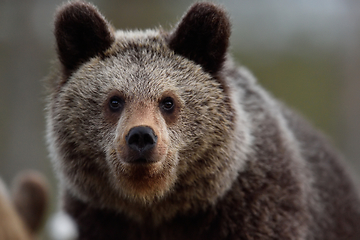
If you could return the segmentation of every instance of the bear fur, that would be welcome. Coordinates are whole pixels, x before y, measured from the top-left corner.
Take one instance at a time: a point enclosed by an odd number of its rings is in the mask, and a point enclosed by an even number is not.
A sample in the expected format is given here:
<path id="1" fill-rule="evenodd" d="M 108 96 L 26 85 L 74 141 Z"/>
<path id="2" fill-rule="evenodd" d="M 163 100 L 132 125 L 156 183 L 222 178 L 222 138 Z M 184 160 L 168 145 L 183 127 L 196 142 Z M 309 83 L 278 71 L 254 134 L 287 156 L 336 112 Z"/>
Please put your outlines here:
<path id="1" fill-rule="evenodd" d="M 58 66 L 50 79 L 47 113 L 47 139 L 52 160 L 59 179 L 63 208 L 76 222 L 80 239 L 308 239 L 347 240 L 360 238 L 360 203 L 358 193 L 338 154 L 322 135 L 295 113 L 269 95 L 245 68 L 236 66 L 227 53 L 231 29 L 228 16 L 222 8 L 211 3 L 196 3 L 187 12 L 174 30 L 170 32 L 159 29 L 140 31 L 116 31 L 92 4 L 75 0 L 59 7 L 55 19 L 55 34 L 58 58 Z"/>

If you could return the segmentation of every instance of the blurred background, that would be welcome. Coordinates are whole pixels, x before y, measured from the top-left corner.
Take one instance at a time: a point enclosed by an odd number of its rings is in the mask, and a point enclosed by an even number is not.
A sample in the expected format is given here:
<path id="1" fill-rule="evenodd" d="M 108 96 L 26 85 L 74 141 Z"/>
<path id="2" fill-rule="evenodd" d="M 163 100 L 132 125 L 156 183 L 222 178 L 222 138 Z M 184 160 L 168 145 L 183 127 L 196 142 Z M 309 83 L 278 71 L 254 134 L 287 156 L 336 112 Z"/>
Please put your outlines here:
<path id="1" fill-rule="evenodd" d="M 238 63 L 247 66 L 258 78 L 260 83 L 277 97 L 299 111 L 317 127 L 327 134 L 337 147 L 342 151 L 355 175 L 360 176 L 360 79 L 360 2 L 341 0 L 266 0 L 260 1 L 234 0 L 214 1 L 221 4 L 228 10 L 233 24 L 233 32 L 231 40 L 231 52 Z M 53 30 L 53 17 L 55 9 L 64 1 L 51 0 L 41 1 L 0 0 L 0 175 L 8 185 L 19 170 L 36 169 L 47 175 L 52 185 L 52 212 L 56 208 L 57 202 L 56 180 L 47 153 L 45 141 L 44 100 L 45 93 L 42 80 L 49 74 L 51 62 L 55 57 Z M 116 28 L 127 29 L 141 29 L 161 26 L 166 29 L 171 29 L 193 1 L 181 1 L 111 0 L 107 1 L 95 0 L 93 2 Z"/>

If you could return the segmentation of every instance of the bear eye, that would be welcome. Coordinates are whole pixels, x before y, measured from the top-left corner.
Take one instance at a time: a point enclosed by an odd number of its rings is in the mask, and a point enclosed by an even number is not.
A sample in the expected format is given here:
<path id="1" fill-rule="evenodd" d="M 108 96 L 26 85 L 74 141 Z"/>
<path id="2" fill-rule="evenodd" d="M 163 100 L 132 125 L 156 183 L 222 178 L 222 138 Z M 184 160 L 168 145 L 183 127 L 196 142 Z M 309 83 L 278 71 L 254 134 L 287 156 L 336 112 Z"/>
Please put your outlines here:
<path id="1" fill-rule="evenodd" d="M 116 112 L 121 110 L 123 107 L 124 103 L 123 99 L 117 96 L 113 96 L 115 97 L 111 97 L 109 101 L 109 107 L 112 112 Z"/>
<path id="2" fill-rule="evenodd" d="M 173 110 L 175 103 L 174 105 L 174 100 L 170 97 L 168 97 L 164 99 L 161 103 L 161 108 L 167 112 L 171 112 Z"/>

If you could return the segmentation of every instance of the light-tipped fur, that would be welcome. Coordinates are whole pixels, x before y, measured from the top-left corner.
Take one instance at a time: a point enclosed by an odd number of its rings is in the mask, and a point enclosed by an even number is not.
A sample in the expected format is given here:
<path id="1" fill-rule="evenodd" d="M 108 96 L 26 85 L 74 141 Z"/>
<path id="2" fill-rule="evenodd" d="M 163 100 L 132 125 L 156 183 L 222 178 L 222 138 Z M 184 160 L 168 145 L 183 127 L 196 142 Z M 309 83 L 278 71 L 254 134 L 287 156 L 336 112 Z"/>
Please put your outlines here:
<path id="1" fill-rule="evenodd" d="M 211 3 L 195 3 L 184 16 L 174 31 L 168 33 L 161 29 L 141 31 L 115 31 L 93 5 L 75 1 L 62 6 L 56 15 L 55 26 L 60 71 L 52 76 L 47 108 L 47 136 L 51 157 L 60 180 L 63 208 L 77 222 L 80 239 L 318 239 L 358 239 L 360 215 L 358 195 L 338 155 L 321 135 L 297 115 L 276 100 L 262 88 L 244 67 L 237 68 L 227 53 L 231 29 L 228 17 L 223 9 Z M 140 158 L 127 141 L 130 130 L 139 126 L 150 128 L 157 141 L 153 148 Z M 74 54 L 63 46 L 78 47 Z M 68 25 L 77 31 L 67 30 Z M 332 190 L 327 185 L 336 186 Z"/>

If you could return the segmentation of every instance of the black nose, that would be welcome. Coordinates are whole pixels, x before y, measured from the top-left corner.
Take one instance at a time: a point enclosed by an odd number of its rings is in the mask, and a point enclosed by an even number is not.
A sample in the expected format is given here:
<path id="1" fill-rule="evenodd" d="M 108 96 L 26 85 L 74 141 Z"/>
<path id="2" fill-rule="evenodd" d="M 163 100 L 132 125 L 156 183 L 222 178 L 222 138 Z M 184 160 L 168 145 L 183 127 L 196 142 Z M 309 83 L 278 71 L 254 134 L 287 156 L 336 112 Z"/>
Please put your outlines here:
<path id="1" fill-rule="evenodd" d="M 154 132 L 150 127 L 144 126 L 139 126 L 131 129 L 125 138 L 127 145 L 132 149 L 138 152 L 140 155 L 151 149 L 156 145 L 157 141 L 157 137 Z"/>

